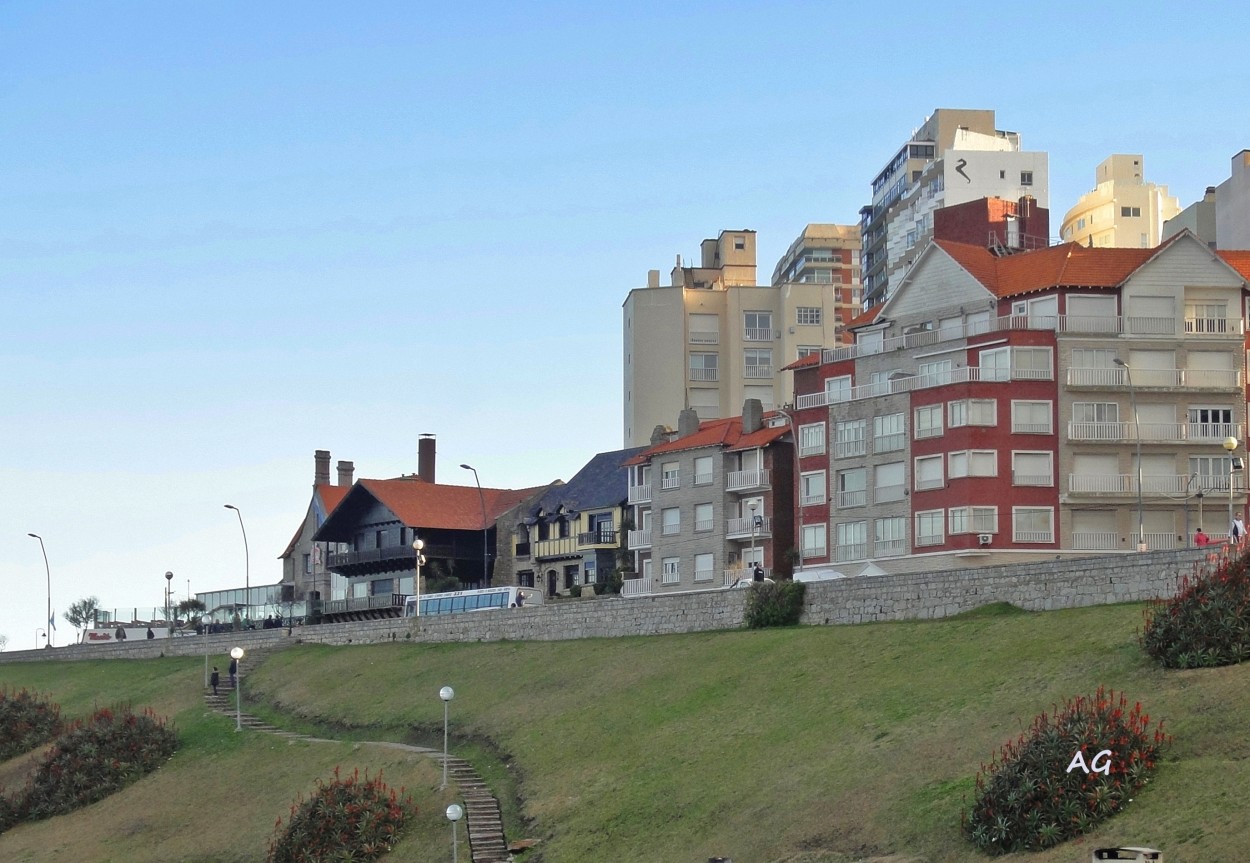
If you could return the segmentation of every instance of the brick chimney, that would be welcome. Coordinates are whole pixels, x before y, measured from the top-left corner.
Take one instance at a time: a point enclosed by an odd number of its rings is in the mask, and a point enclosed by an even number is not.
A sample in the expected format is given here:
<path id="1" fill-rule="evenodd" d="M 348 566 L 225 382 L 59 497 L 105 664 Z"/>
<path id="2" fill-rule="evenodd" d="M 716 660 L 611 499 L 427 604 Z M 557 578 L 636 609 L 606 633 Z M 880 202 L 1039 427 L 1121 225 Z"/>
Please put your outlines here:
<path id="1" fill-rule="evenodd" d="M 692 408 L 685 408 L 680 412 L 678 420 L 678 438 L 684 438 L 698 431 L 699 425 L 699 418 L 696 410 Z"/>
<path id="2" fill-rule="evenodd" d="M 657 424 L 654 428 L 650 438 L 650 446 L 656 446 L 669 441 L 669 431 L 667 427 L 663 425 Z"/>
<path id="3" fill-rule="evenodd" d="M 349 487 L 353 484 L 354 464 L 352 461 L 339 460 L 337 464 L 338 482 L 338 486 L 343 487 Z"/>
<path id="4" fill-rule="evenodd" d="M 314 482 L 315 485 L 328 485 L 330 482 L 330 467 L 331 453 L 326 450 L 316 450 L 314 456 L 315 461 Z"/>
<path id="5" fill-rule="evenodd" d="M 432 484 L 436 482 L 436 442 L 434 434 L 420 434 L 418 445 L 418 477 L 422 480 Z"/>
<path id="6" fill-rule="evenodd" d="M 762 428 L 762 404 L 760 400 L 752 398 L 744 400 L 742 415 L 742 430 L 743 434 L 749 434 Z"/>

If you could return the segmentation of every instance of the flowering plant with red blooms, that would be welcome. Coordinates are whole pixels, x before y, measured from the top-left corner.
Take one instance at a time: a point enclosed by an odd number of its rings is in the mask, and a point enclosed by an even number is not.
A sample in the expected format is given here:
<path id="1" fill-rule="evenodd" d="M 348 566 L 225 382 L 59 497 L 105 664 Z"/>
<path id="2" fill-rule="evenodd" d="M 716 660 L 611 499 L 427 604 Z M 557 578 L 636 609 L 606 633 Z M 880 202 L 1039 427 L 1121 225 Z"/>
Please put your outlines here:
<path id="1" fill-rule="evenodd" d="M 270 840 L 267 863 L 326 863 L 344 860 L 362 861 L 373 860 L 393 848 L 408 818 L 417 813 L 411 799 L 401 788 L 398 792 L 384 785 L 380 772 L 376 777 L 361 779 L 357 770 L 344 779 L 336 767 L 332 782 L 317 781 L 317 788 L 310 799 L 298 801 L 292 805 L 285 826 L 282 817 L 275 824 L 275 836 Z"/>
<path id="2" fill-rule="evenodd" d="M 13 691 L 0 688 L 0 762 L 29 751 L 52 739 L 61 730 L 60 708 L 45 697 L 25 690 Z"/>
<path id="3" fill-rule="evenodd" d="M 1045 849 L 1089 831 L 1096 824 L 1122 810 L 1152 777 L 1162 749 L 1172 741 L 1158 721 L 1153 726 L 1139 701 L 1130 705 L 1125 695 L 1101 688 L 1093 695 L 1074 698 L 1035 718 L 1030 728 L 1015 741 L 1005 744 L 990 764 L 982 766 L 976 778 L 976 794 L 972 808 L 961 816 L 965 836 L 979 849 L 993 855 Z"/>
<path id="4" fill-rule="evenodd" d="M 1155 601 L 1145 609 L 1140 641 L 1146 653 L 1166 668 L 1214 667 L 1239 663 L 1250 657 L 1250 547 L 1226 546 L 1194 564 L 1193 571 L 1178 581 L 1176 593 L 1171 599 Z"/>

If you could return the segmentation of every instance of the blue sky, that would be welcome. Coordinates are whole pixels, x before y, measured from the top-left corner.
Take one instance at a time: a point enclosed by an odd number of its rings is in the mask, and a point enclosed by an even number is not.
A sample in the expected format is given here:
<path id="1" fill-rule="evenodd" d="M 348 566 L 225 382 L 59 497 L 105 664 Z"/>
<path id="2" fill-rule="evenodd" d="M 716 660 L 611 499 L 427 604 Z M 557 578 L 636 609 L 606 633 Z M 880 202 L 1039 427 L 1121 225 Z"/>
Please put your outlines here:
<path id="1" fill-rule="evenodd" d="M 0 544 L 0 629 L 13 648 L 34 646 L 46 599 L 36 531 L 47 540 L 55 609 L 92 594 L 107 608 L 160 605 L 167 569 L 178 595 L 241 583 L 244 553 L 229 501 L 242 509 L 250 538 L 252 583 L 277 582 L 280 554 L 307 506 L 315 448 L 356 463 L 358 477 L 414 471 L 418 433 L 437 433 L 441 481 L 472 482 L 459 463 L 473 463 L 486 486 L 521 487 L 569 477 L 595 452 L 621 446 L 620 307 L 627 291 L 725 227 L 757 229 L 762 277 L 807 222 L 855 222 L 873 176 L 934 107 L 992 108 L 1028 149 L 1050 152 L 1052 224 L 1093 182 L 1094 165 L 1113 152 L 1143 152 L 1148 179 L 1167 184 L 1186 206 L 1229 175 L 1229 158 L 1250 144 L 1242 7 L 1231 3 L 1177 4 L 1007 4 L 639 3 L 595 9 L 582 4 L 14 2 L 0 7 L 0 296 L 6 324 L 0 350 L 5 399 L 0 400 L 0 520 L 9 541 Z"/>

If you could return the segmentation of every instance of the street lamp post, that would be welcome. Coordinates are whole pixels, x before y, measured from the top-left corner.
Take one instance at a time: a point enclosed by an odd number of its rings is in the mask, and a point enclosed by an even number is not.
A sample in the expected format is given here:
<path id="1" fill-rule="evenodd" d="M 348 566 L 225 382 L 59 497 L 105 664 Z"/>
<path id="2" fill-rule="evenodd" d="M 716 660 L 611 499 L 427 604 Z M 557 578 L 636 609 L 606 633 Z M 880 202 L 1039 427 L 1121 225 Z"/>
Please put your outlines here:
<path id="1" fill-rule="evenodd" d="M 446 817 L 451 821 L 453 845 L 453 863 L 458 863 L 458 847 L 457 822 L 463 817 L 464 813 L 463 807 L 455 803 L 451 803 L 446 810 Z"/>
<path id="2" fill-rule="evenodd" d="M 1234 455 L 1240 443 L 1235 436 L 1228 436 L 1223 443 L 1223 447 L 1228 452 L 1230 460 L 1228 482 L 1229 486 L 1228 497 L 1228 508 L 1229 542 L 1235 541 L 1232 535 L 1234 518 L 1233 511 L 1233 495 L 1235 472 L 1241 468 L 1241 460 Z M 1236 537 L 1239 541 L 1242 537 Z"/>
<path id="3" fill-rule="evenodd" d="M 488 527 L 482 489 L 476 469 L 466 463 L 459 466 L 473 473 L 478 492 L 483 528 L 483 587 L 489 587 L 489 573 L 488 540 Z"/>
<path id="4" fill-rule="evenodd" d="M 235 673 L 236 703 L 236 732 L 241 731 L 241 693 L 242 661 L 245 655 L 244 649 L 240 647 L 235 647 L 230 650 L 230 655 L 236 664 Z"/>
<path id="5" fill-rule="evenodd" d="M 242 533 L 245 550 L 245 604 L 250 610 L 250 555 L 248 549 L 248 545 L 246 532 L 240 510 L 235 506 L 231 504 L 225 504 L 224 508 L 230 509 L 236 512 Z M 246 616 L 250 618 L 250 611 Z"/>
<path id="6" fill-rule="evenodd" d="M 756 518 L 755 514 L 758 505 L 757 501 L 753 500 L 748 503 L 748 508 L 750 512 L 751 530 L 751 563 L 752 571 L 757 564 L 756 557 Z"/>
<path id="7" fill-rule="evenodd" d="M 203 629 L 204 639 L 204 684 L 206 688 L 210 685 L 209 664 L 209 640 L 208 638 L 211 619 L 207 614 L 202 616 L 200 621 Z"/>
<path id="8" fill-rule="evenodd" d="M 32 533 L 28 533 L 28 536 L 35 538 L 39 541 L 45 562 L 45 570 L 47 581 L 47 628 L 45 631 L 45 636 L 47 640 L 48 646 L 52 646 L 51 634 L 54 630 L 54 626 L 52 620 L 52 615 L 50 595 L 50 569 L 46 552 L 46 548 L 42 536 Z"/>
<path id="9" fill-rule="evenodd" d="M 448 711 L 449 703 L 454 697 L 454 691 L 452 687 L 448 686 L 444 686 L 439 690 L 439 695 L 444 704 L 444 733 L 443 766 L 442 784 L 439 789 L 445 788 L 447 784 L 448 766 Z"/>
<path id="10" fill-rule="evenodd" d="M 1117 356 L 1113 362 L 1125 370 L 1127 382 L 1129 388 L 1133 417 L 1137 467 L 1136 471 L 1137 483 L 1138 538 L 1137 549 L 1140 552 L 1146 551 L 1147 545 L 1144 533 L 1144 523 L 1142 497 L 1142 464 L 1140 427 L 1138 410 L 1131 373 L 1131 367 Z"/>
<path id="11" fill-rule="evenodd" d="M 414 615 L 420 617 L 421 586 L 421 568 L 425 560 L 423 553 L 424 541 L 419 538 L 415 538 L 412 544 L 415 558 L 415 577 L 414 586 L 416 599 Z"/>
<path id="12" fill-rule="evenodd" d="M 167 583 L 165 594 L 165 616 L 167 631 L 167 638 L 172 637 L 172 633 L 173 627 L 171 617 L 171 596 L 173 575 L 172 571 L 166 571 L 165 576 Z"/>

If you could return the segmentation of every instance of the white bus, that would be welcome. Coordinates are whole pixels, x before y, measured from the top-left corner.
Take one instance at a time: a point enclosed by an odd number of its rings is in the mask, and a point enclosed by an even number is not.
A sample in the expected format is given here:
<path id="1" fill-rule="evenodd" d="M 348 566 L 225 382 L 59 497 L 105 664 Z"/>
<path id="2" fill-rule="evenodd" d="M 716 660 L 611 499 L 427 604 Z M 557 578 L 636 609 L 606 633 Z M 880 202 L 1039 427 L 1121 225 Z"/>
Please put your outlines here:
<path id="1" fill-rule="evenodd" d="M 543 597 L 540 589 L 514 586 L 505 586 L 482 589 L 407 596 L 404 605 L 404 617 L 417 617 L 417 602 L 420 601 L 420 616 L 437 615 L 473 611 L 514 608 L 542 604 Z"/>

